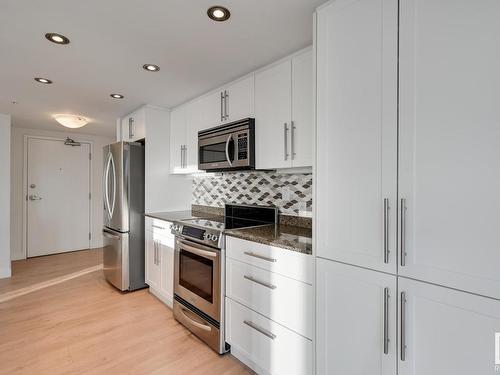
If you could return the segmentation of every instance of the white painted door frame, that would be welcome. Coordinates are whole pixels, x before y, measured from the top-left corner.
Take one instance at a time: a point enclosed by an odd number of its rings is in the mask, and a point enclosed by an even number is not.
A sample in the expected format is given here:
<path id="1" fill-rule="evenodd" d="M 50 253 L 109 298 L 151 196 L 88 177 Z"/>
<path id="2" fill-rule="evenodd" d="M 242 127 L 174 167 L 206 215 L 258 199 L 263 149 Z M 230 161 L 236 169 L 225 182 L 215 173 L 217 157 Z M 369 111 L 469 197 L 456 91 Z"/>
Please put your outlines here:
<path id="1" fill-rule="evenodd" d="M 22 259 L 27 259 L 27 242 L 28 230 L 27 221 L 28 207 L 27 203 L 28 189 L 28 139 L 34 139 L 60 141 L 64 142 L 65 138 L 52 137 L 29 135 L 24 135 L 23 148 L 23 204 L 22 219 L 23 223 L 22 254 Z M 94 195 L 92 175 L 93 165 L 93 141 L 87 140 L 76 140 L 81 143 L 89 144 L 90 153 L 89 168 L 89 190 L 90 194 L 89 205 L 89 230 L 91 234 L 91 238 L 94 238 L 92 211 Z M 91 239 L 89 239 L 89 249 L 91 244 Z"/>

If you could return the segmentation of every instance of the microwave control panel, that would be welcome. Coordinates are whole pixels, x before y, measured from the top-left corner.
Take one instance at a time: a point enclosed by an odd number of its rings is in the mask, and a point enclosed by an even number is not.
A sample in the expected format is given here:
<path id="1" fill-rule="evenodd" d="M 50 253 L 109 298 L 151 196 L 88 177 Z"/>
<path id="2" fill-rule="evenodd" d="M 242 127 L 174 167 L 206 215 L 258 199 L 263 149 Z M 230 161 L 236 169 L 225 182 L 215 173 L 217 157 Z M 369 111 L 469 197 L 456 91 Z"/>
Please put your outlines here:
<path id="1" fill-rule="evenodd" d="M 238 153 L 238 160 L 244 160 L 248 159 L 248 134 L 246 133 L 241 133 L 243 134 L 238 134 L 238 141 L 237 139 L 238 145 L 238 149 L 237 147 Z"/>

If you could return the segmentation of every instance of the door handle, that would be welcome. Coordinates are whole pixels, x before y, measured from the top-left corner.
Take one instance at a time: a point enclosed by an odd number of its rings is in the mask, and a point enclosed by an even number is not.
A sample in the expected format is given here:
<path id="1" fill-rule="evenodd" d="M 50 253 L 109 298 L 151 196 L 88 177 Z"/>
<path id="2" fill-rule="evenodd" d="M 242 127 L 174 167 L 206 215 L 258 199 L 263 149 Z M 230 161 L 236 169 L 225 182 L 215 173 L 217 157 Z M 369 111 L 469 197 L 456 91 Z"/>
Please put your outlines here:
<path id="1" fill-rule="evenodd" d="M 108 231 L 103 229 L 103 236 L 110 239 L 116 240 L 120 240 L 120 236 L 118 235 L 116 235 Z"/>
<path id="2" fill-rule="evenodd" d="M 407 211 L 406 203 L 406 199 L 402 197 L 401 201 L 400 214 L 400 221 L 401 229 L 400 238 L 401 258 L 400 263 L 403 268 L 406 264 L 406 209 Z"/>
<path id="3" fill-rule="evenodd" d="M 228 113 L 228 104 L 229 94 L 226 89 L 225 91 L 224 89 L 224 114 L 225 120 L 227 120 L 229 116 Z"/>
<path id="4" fill-rule="evenodd" d="M 226 141 L 226 145 L 225 150 L 227 160 L 231 168 L 233 165 L 229 155 L 229 142 L 230 142 L 232 138 L 232 134 L 230 134 L 227 139 Z"/>
<path id="5" fill-rule="evenodd" d="M 405 292 L 401 292 L 401 297 L 400 295 L 401 303 L 400 311 L 401 315 L 400 319 L 401 323 L 400 342 L 401 346 L 400 351 L 400 357 L 401 361 L 405 361 L 406 359 L 406 347 L 407 349 L 406 340 L 406 294 Z"/>
<path id="6" fill-rule="evenodd" d="M 383 236 L 384 258 L 384 263 L 387 264 L 389 263 L 389 207 L 389 200 L 388 198 L 384 198 L 383 203 Z"/>
<path id="7" fill-rule="evenodd" d="M 133 137 L 134 137 L 134 119 L 133 117 L 129 117 L 129 139 Z"/>
<path id="8" fill-rule="evenodd" d="M 384 354 L 388 354 L 389 350 L 389 296 L 389 288 L 385 287 L 387 288 L 384 288 L 384 299 L 383 304 L 384 308 L 383 335 L 384 336 L 383 341 L 383 348 Z"/>
<path id="9" fill-rule="evenodd" d="M 33 201 L 38 200 L 42 200 L 42 198 L 35 194 L 31 194 L 29 197 L 29 199 Z"/>
<path id="10" fill-rule="evenodd" d="M 221 118 L 221 122 L 224 121 L 224 104 L 224 98 L 225 100 L 224 94 L 222 91 L 220 94 L 220 106 L 221 106 L 220 110 Z"/>
<path id="11" fill-rule="evenodd" d="M 287 123 L 284 123 L 284 159 L 285 160 L 289 159 L 288 158 L 288 144 L 287 140 L 288 136 L 288 128 Z"/>
<path id="12" fill-rule="evenodd" d="M 190 314 L 192 313 L 188 311 L 181 307 L 180 310 L 180 311 L 185 319 L 187 319 L 191 324 L 200 329 L 205 331 L 209 332 L 213 329 L 208 325 L 206 325 L 198 322 L 193 319 L 186 314 L 186 313 Z"/>

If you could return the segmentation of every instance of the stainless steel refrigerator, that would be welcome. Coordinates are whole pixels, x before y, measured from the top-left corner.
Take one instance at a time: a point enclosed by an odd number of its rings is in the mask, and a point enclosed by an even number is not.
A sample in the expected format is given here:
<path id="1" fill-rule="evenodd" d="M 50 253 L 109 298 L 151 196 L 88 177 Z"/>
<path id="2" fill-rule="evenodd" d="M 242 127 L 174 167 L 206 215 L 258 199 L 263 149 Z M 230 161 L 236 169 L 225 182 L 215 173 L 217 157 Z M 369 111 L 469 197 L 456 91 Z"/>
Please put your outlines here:
<path id="1" fill-rule="evenodd" d="M 105 279 L 122 291 L 139 289 L 145 287 L 144 228 L 144 147 L 141 143 L 117 142 L 104 147 L 103 197 L 104 205 L 104 221 L 103 234 L 104 238 L 103 261 Z"/>

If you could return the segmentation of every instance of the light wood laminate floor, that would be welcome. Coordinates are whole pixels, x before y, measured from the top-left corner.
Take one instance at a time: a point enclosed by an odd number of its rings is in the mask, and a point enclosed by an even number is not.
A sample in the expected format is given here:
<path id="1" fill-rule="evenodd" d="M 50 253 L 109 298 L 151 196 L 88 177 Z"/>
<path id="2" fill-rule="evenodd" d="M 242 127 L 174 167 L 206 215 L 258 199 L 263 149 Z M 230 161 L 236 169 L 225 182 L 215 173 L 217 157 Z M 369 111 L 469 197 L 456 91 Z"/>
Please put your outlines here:
<path id="1" fill-rule="evenodd" d="M 173 319 L 172 312 L 145 289 L 130 293 L 120 293 L 105 281 L 100 270 L 0 303 L 0 374 L 177 374 L 252 374 L 250 370 L 230 355 L 219 356 Z M 25 277 L 30 274 L 27 267 Z"/>

